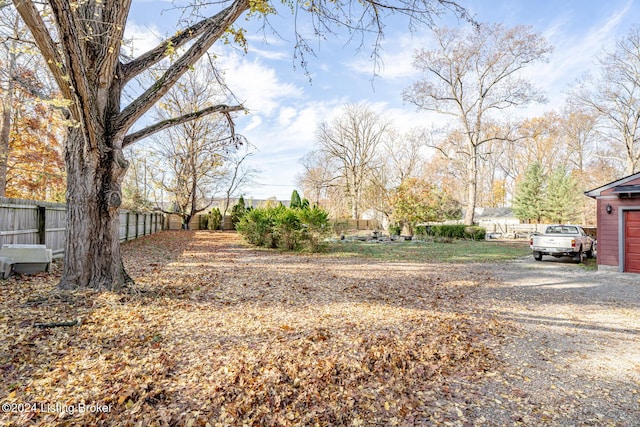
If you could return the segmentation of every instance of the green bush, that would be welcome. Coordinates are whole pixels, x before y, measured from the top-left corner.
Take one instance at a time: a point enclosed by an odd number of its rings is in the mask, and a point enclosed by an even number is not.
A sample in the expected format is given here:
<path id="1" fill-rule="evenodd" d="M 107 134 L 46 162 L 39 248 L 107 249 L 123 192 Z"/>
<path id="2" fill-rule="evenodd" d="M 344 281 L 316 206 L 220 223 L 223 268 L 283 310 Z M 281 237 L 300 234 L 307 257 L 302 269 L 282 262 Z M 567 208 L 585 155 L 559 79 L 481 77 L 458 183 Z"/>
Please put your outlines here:
<path id="1" fill-rule="evenodd" d="M 297 213 L 297 209 L 277 208 L 278 212 L 275 213 L 275 230 L 278 236 L 278 240 L 285 249 L 292 250 L 298 248 L 301 232 L 301 226 L 300 219 Z"/>
<path id="2" fill-rule="evenodd" d="M 465 238 L 465 231 L 466 225 L 435 225 L 430 228 L 431 234 L 435 237 L 443 237 L 455 239 L 460 239 Z"/>
<path id="3" fill-rule="evenodd" d="M 321 242 L 330 232 L 331 227 L 329 220 L 328 213 L 322 209 L 316 206 L 312 208 L 304 208 L 297 211 L 297 214 L 300 220 L 301 225 L 302 237 L 310 251 L 315 252 L 322 248 Z"/>
<path id="4" fill-rule="evenodd" d="M 318 207 L 288 208 L 280 205 L 276 207 L 257 208 L 247 212 L 237 223 L 236 228 L 241 235 L 251 244 L 273 248 L 278 247 L 289 250 L 298 249 L 302 244 L 312 251 L 320 250 L 322 239 L 329 233 L 330 227 L 327 213 Z"/>
<path id="5" fill-rule="evenodd" d="M 222 223 L 222 214 L 218 208 L 214 208 L 204 217 L 206 220 L 206 228 L 210 230 L 219 230 Z"/>
<path id="6" fill-rule="evenodd" d="M 469 226 L 465 228 L 465 238 L 471 239 L 474 240 L 484 240 L 486 236 L 486 230 L 484 227 L 474 226 Z"/>
<path id="7" fill-rule="evenodd" d="M 395 235 L 399 236 L 401 234 L 402 230 L 402 225 L 398 223 L 394 223 L 390 225 L 389 226 L 389 232 L 391 235 Z"/>
<path id="8" fill-rule="evenodd" d="M 278 246 L 277 234 L 275 232 L 275 215 L 274 208 L 257 208 L 247 212 L 243 217 L 241 217 L 236 225 L 236 230 L 250 243 L 259 246 L 265 246 L 274 248 Z"/>
<path id="9" fill-rule="evenodd" d="M 422 225 L 418 225 L 420 226 L 416 226 L 414 232 L 416 235 L 425 236 L 429 234 L 428 231 L 428 226 Z"/>
<path id="10" fill-rule="evenodd" d="M 249 211 L 245 205 L 244 197 L 241 195 L 236 204 L 232 207 L 231 214 L 231 219 L 232 225 L 235 229 L 237 225 L 244 216 Z"/>
<path id="11" fill-rule="evenodd" d="M 436 238 L 459 239 L 484 240 L 486 236 L 486 229 L 482 227 L 462 225 L 435 225 L 426 227 L 427 234 Z"/>

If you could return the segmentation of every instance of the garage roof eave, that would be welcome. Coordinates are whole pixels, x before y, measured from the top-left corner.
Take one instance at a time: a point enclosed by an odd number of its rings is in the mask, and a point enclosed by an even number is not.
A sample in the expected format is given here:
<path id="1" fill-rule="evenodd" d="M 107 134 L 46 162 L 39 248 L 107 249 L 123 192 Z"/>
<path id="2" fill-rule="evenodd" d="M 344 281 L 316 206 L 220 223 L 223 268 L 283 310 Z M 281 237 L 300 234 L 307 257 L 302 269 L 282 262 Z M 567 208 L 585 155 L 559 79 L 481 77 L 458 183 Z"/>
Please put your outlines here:
<path id="1" fill-rule="evenodd" d="M 618 186 L 614 187 L 613 193 L 617 195 L 621 198 L 627 198 L 636 197 L 640 196 L 640 185 L 629 185 L 625 186 Z"/>
<path id="2" fill-rule="evenodd" d="M 589 191 L 584 192 L 585 196 L 596 198 L 600 196 L 603 191 L 608 190 L 614 188 L 614 193 L 616 187 L 637 187 L 638 191 L 637 196 L 640 196 L 640 185 L 623 185 L 636 179 L 640 178 L 640 172 L 633 174 L 609 183 L 602 186 Z M 615 193 L 618 194 L 623 194 L 621 193 Z"/>

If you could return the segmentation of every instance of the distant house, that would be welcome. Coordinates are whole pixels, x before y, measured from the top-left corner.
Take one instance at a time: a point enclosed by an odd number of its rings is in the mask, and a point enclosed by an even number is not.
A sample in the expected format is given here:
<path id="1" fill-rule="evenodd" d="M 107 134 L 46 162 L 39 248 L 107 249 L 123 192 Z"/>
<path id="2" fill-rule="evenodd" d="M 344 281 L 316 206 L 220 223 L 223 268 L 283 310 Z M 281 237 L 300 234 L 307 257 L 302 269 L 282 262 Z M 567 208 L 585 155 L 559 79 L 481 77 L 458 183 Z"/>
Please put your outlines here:
<path id="1" fill-rule="evenodd" d="M 636 173 L 586 192 L 585 195 L 595 199 L 597 203 L 597 255 L 598 269 L 625 272 L 640 273 L 640 173 Z"/>
<path id="2" fill-rule="evenodd" d="M 480 207 L 476 207 L 474 214 L 474 220 L 478 225 L 489 229 L 495 224 L 500 226 L 505 225 L 511 225 L 520 224 L 520 220 L 515 215 L 511 207 L 490 208 Z"/>

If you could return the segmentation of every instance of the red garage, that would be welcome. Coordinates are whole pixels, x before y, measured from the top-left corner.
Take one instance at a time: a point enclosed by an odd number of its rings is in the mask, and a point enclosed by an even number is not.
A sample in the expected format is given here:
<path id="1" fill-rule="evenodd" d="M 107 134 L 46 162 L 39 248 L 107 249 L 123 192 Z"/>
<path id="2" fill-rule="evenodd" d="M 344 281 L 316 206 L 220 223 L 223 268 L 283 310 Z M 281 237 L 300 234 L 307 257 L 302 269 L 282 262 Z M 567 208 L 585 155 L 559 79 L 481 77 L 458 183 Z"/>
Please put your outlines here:
<path id="1" fill-rule="evenodd" d="M 585 193 L 588 196 L 597 199 L 597 261 L 599 270 L 640 273 L 640 173 L 636 173 Z"/>

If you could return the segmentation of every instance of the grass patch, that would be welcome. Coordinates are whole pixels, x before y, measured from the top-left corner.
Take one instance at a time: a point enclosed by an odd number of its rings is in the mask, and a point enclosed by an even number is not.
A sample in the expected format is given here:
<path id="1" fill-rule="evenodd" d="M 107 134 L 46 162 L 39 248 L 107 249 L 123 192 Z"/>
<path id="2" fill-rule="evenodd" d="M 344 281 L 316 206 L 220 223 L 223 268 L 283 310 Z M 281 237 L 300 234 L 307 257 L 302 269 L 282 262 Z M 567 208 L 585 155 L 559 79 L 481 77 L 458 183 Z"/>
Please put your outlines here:
<path id="1" fill-rule="evenodd" d="M 438 243 L 434 242 L 422 243 L 413 242 L 391 243 L 373 243 L 351 242 L 329 244 L 328 252 L 331 256 L 342 257 L 362 257 L 384 262 L 414 262 L 418 263 L 435 262 L 450 262 L 455 263 L 499 261 L 519 258 L 530 254 L 530 250 L 527 244 L 519 242 L 477 241 L 457 240 L 450 243 Z"/>
<path id="2" fill-rule="evenodd" d="M 598 267 L 596 258 L 592 258 L 590 259 L 585 259 L 583 263 L 581 264 L 582 268 L 588 271 L 597 271 Z"/>

